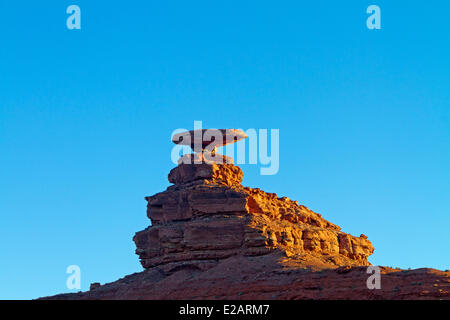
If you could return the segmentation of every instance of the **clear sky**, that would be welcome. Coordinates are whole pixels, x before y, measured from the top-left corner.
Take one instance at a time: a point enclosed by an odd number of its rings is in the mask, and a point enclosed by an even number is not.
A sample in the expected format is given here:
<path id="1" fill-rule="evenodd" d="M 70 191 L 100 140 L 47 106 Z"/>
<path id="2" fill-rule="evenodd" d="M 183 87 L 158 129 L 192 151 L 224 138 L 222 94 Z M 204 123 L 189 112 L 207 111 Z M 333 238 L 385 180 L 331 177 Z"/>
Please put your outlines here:
<path id="1" fill-rule="evenodd" d="M 172 130 L 179 128 L 192 129 L 194 120 L 201 120 L 206 128 L 280 129 L 280 169 L 277 175 L 261 176 L 258 165 L 243 165 L 244 184 L 299 201 L 355 236 L 365 233 L 376 247 L 371 263 L 406 268 L 430 267 L 450 270 L 450 1 L 221 1 L 21 1 L 0 1 L 0 299 L 26 299 L 69 291 L 66 287 L 66 266 L 77 265 L 81 268 L 82 290 L 87 290 L 91 282 L 110 282 L 141 269 L 131 237 L 149 225 L 144 198 L 168 187 L 167 174 L 174 165 L 170 160 Z M 66 29 L 66 8 L 73 3 L 81 6 L 81 30 Z M 368 30 L 366 8 L 373 3 L 381 8 L 381 30 Z"/>

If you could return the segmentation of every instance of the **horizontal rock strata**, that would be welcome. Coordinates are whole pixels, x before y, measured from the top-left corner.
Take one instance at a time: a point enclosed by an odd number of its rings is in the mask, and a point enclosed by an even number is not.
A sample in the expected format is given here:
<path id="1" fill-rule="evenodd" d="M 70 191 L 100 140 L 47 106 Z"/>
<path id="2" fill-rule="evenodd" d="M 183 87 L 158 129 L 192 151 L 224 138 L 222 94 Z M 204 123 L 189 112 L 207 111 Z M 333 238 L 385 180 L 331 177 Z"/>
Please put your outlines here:
<path id="1" fill-rule="evenodd" d="M 273 193 L 267 193 L 259 189 L 248 188 L 241 185 L 243 174 L 240 168 L 231 164 L 202 163 L 204 164 L 182 164 L 172 170 L 169 175 L 169 181 L 175 184 L 165 191 L 146 198 L 148 205 L 147 214 L 153 225 L 135 235 L 136 250 L 144 269 L 166 264 L 180 263 L 198 265 L 200 261 L 209 261 L 210 268 L 221 259 L 237 255 L 248 256 L 266 255 L 275 251 L 280 252 L 294 263 L 306 265 L 310 264 L 317 267 L 336 267 L 344 265 L 370 265 L 367 259 L 374 249 L 367 236 L 356 237 L 342 232 L 339 227 L 322 218 L 322 216 L 285 197 L 279 197 Z"/>

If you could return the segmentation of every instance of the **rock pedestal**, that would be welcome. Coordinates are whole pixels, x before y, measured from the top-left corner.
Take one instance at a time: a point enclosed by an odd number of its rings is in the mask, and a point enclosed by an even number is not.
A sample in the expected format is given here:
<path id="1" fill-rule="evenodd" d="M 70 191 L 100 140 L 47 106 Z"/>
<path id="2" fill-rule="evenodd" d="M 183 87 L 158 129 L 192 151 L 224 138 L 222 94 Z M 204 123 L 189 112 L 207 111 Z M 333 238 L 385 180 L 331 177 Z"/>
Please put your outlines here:
<path id="1" fill-rule="evenodd" d="M 204 163 L 200 164 L 181 164 L 169 173 L 169 181 L 174 184 L 165 191 L 146 198 L 148 205 L 147 214 L 153 224 L 146 229 L 137 233 L 133 239 L 137 247 L 136 251 L 144 268 L 163 266 L 167 270 L 190 266 L 204 270 L 214 266 L 220 260 L 235 256 L 257 256 L 274 254 L 284 257 L 285 265 L 300 265 L 316 268 L 335 268 L 345 265 L 370 265 L 367 258 L 375 250 L 366 236 L 357 237 L 341 232 L 339 227 L 322 218 L 322 216 L 285 197 L 279 197 L 273 193 L 267 193 L 259 189 L 248 188 L 241 185 L 243 174 L 240 168 L 232 164 Z"/>

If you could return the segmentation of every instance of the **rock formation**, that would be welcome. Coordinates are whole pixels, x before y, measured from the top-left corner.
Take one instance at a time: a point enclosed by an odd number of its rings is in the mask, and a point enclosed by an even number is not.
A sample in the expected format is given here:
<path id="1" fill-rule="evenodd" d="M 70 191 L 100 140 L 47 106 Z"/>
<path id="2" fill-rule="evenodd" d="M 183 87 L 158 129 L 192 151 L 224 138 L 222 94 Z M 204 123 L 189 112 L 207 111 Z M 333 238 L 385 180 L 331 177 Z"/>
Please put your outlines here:
<path id="1" fill-rule="evenodd" d="M 190 146 L 194 152 L 199 153 L 211 152 L 215 153 L 216 148 L 231 144 L 241 140 L 247 138 L 247 136 L 242 130 L 232 129 L 200 129 L 196 130 L 188 131 L 176 134 L 173 136 L 172 141 L 176 144 Z"/>
<path id="2" fill-rule="evenodd" d="M 363 235 L 356 237 L 342 232 L 339 227 L 322 218 L 322 216 L 285 197 L 279 198 L 276 194 L 241 186 L 243 174 L 240 168 L 231 164 L 202 164 L 181 164 L 169 173 L 169 181 L 174 184 L 165 191 L 146 198 L 148 205 L 147 214 L 153 225 L 137 233 L 134 238 L 137 248 L 137 252 L 145 269 L 163 265 L 166 269 L 190 266 L 204 270 L 215 266 L 220 260 L 235 256 L 257 256 L 280 253 L 286 257 L 286 263 L 318 268 L 345 266 L 365 266 L 370 265 L 367 259 L 374 249 L 369 240 Z"/>
<path id="3" fill-rule="evenodd" d="M 365 235 L 356 237 L 341 231 L 339 227 L 296 201 L 257 189 L 241 186 L 243 172 L 226 157 L 208 152 L 206 144 L 202 144 L 199 152 L 183 157 L 182 160 L 203 160 L 199 163 L 183 161 L 169 173 L 168 180 L 173 184 L 164 191 L 147 198 L 147 213 L 152 225 L 136 233 L 133 239 L 144 271 L 106 285 L 93 284 L 89 292 L 54 296 L 53 299 L 392 299 L 423 299 L 449 298 L 449 273 L 429 269 L 421 269 L 410 271 L 381 267 L 383 286 L 382 290 L 369 290 L 366 285 L 368 258 L 374 251 L 374 247 Z M 218 163 L 209 159 L 211 155 L 227 161 Z"/>

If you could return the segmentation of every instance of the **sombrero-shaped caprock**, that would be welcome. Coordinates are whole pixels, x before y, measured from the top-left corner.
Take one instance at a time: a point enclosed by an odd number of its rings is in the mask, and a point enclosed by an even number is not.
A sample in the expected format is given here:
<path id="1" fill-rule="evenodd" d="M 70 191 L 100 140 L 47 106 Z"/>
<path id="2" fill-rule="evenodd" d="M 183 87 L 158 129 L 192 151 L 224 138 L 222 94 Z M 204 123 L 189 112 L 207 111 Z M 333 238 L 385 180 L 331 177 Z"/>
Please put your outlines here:
<path id="1" fill-rule="evenodd" d="M 201 129 L 197 130 L 186 131 L 181 133 L 175 134 L 172 138 L 172 140 L 175 144 L 186 145 L 190 146 L 193 150 L 197 152 L 206 149 L 213 151 L 216 148 L 237 142 L 248 137 L 242 130 L 234 129 Z M 202 150 L 197 150 L 199 148 Z"/>

